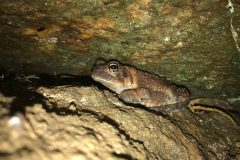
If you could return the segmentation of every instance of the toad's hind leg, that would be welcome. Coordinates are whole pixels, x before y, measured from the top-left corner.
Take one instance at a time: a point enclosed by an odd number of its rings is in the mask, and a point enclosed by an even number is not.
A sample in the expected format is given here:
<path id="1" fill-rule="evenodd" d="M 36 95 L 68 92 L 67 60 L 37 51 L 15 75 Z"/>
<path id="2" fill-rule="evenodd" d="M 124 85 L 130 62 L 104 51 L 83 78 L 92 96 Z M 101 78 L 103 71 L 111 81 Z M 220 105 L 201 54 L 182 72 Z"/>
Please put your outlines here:
<path id="1" fill-rule="evenodd" d="M 128 103 L 132 103 L 143 104 L 144 106 L 143 101 L 144 101 L 148 99 L 151 99 L 151 94 L 149 90 L 145 88 L 135 88 L 137 89 L 132 89 L 126 90 L 120 93 L 119 98 Z"/>
<path id="2" fill-rule="evenodd" d="M 138 104 L 144 105 L 148 107 L 153 107 L 167 105 L 169 104 L 170 97 L 165 94 L 161 92 L 152 92 L 148 90 L 150 89 L 142 88 L 138 88 L 136 89 L 132 89 L 126 90 L 121 93 L 120 92 L 119 98 L 123 100 L 124 102 Z"/>
<path id="3" fill-rule="evenodd" d="M 164 106 L 168 106 L 174 104 L 178 103 L 177 102 L 177 97 L 175 95 L 171 95 L 164 93 L 166 92 L 156 91 L 152 91 L 151 93 L 151 97 L 149 99 L 145 99 L 143 100 L 143 104 L 148 107 L 158 107 L 160 108 Z"/>

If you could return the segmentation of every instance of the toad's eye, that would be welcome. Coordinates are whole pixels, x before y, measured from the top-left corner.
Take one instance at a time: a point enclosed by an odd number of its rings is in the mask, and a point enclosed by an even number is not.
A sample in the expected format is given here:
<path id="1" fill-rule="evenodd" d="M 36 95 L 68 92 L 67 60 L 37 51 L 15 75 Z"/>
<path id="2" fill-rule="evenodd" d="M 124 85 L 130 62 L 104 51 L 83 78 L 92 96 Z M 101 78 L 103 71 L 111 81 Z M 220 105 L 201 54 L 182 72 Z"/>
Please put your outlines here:
<path id="1" fill-rule="evenodd" d="M 109 72 L 110 70 L 113 74 L 114 73 L 118 71 L 118 64 L 116 63 L 110 63 L 109 66 Z"/>

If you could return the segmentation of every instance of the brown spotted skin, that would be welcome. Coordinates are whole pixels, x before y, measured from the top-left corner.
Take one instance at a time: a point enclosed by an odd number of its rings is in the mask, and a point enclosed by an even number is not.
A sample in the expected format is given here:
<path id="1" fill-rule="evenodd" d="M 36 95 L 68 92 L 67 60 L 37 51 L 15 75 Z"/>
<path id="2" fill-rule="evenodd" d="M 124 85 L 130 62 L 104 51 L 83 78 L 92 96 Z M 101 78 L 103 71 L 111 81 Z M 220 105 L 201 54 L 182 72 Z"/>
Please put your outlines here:
<path id="1" fill-rule="evenodd" d="M 119 98 L 128 103 L 132 103 L 144 105 L 148 107 L 166 106 L 184 102 L 185 101 L 189 100 L 189 93 L 186 88 L 177 86 L 176 84 L 164 78 L 160 78 L 159 76 L 143 71 L 131 66 L 121 64 L 117 61 L 112 61 L 106 62 L 102 60 L 98 60 L 95 65 L 92 72 L 92 78 L 96 81 L 100 82 L 108 88 L 115 92 L 119 95 Z"/>

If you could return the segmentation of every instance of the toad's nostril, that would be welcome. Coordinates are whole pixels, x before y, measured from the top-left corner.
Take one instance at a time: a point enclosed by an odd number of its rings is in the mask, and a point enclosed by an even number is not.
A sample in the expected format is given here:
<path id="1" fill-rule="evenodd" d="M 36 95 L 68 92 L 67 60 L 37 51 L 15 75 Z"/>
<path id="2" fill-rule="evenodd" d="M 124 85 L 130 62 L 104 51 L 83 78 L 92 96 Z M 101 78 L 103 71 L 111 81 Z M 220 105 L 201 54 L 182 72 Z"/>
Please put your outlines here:
<path id="1" fill-rule="evenodd" d="M 45 30 L 47 28 L 43 27 L 40 27 L 36 29 L 38 32 L 41 32 Z"/>

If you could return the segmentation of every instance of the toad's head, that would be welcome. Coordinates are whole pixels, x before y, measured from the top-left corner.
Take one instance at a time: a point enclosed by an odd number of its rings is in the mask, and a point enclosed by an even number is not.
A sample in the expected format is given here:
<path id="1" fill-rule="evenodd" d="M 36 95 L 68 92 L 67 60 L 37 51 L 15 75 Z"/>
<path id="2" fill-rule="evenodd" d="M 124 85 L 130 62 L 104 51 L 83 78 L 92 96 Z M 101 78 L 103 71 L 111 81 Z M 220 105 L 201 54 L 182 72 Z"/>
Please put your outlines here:
<path id="1" fill-rule="evenodd" d="M 123 91 L 127 89 L 131 89 L 132 85 L 132 78 L 129 66 L 126 66 L 122 64 L 115 60 L 107 62 L 101 59 L 102 60 L 97 60 L 95 65 L 92 71 L 91 77 L 96 81 L 100 82 L 102 84 L 113 91 L 114 91 L 119 94 Z"/>

